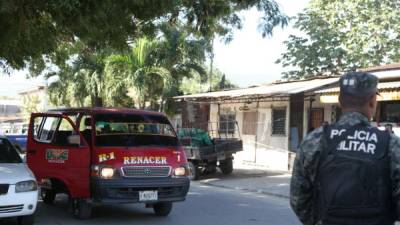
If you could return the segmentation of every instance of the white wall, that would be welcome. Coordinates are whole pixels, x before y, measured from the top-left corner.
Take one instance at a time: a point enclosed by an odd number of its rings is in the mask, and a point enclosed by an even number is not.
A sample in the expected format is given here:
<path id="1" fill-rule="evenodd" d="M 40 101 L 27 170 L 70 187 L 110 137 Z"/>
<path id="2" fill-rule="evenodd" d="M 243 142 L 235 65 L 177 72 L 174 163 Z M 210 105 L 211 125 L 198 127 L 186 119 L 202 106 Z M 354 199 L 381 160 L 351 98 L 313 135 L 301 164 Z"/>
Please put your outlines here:
<path id="1" fill-rule="evenodd" d="M 260 102 L 258 106 L 255 102 L 246 105 L 250 108 L 247 112 L 258 112 L 258 124 L 257 135 L 243 135 L 242 129 L 244 121 L 243 120 L 244 111 L 239 109 L 244 106 L 244 103 L 232 103 L 220 104 L 220 110 L 221 114 L 224 112 L 235 112 L 240 134 L 244 144 L 244 150 L 235 155 L 235 165 L 246 164 L 246 165 L 251 164 L 265 168 L 280 170 L 288 170 L 288 151 L 287 151 L 289 143 L 289 117 L 290 119 L 289 105 L 288 101 L 277 102 Z M 281 108 L 286 107 L 286 135 L 272 135 L 272 110 L 275 108 Z M 218 121 L 218 104 L 211 104 L 210 117 L 210 121 Z M 263 117 L 264 121 L 260 121 Z"/>

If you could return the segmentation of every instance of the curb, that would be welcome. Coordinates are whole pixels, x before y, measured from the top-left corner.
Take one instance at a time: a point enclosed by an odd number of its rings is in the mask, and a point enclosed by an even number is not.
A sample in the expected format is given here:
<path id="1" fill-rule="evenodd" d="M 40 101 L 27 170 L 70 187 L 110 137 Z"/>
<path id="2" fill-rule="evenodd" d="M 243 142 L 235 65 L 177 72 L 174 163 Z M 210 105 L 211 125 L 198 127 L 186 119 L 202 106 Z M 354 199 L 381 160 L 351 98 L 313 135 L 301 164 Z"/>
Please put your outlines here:
<path id="1" fill-rule="evenodd" d="M 199 183 L 203 185 L 214 187 L 222 188 L 227 189 L 233 190 L 237 190 L 254 193 L 262 194 L 270 196 L 282 198 L 287 199 L 289 199 L 289 196 L 286 195 L 269 192 L 265 190 L 259 189 L 252 189 L 236 187 L 225 186 L 225 185 L 214 184 L 210 182 L 204 181 L 200 181 Z"/>

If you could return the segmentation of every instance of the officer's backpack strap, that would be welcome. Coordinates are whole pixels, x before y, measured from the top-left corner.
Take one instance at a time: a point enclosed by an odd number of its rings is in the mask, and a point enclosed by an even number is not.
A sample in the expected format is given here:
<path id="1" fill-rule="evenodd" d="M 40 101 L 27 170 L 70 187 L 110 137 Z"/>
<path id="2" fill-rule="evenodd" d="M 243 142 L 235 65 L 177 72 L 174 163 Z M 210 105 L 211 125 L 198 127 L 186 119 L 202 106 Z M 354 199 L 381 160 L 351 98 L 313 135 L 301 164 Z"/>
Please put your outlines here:
<path id="1" fill-rule="evenodd" d="M 320 166 L 323 160 L 328 156 L 329 152 L 328 144 L 329 140 L 328 138 L 331 125 L 325 123 L 322 127 L 323 131 L 321 140 L 325 143 L 324 144 L 320 150 L 320 154 L 317 165 L 315 171 L 315 176 L 313 192 L 313 206 L 314 204 L 313 211 L 313 223 L 317 225 L 317 222 L 321 220 L 320 214 L 319 201 L 320 182 L 319 178 L 319 174 Z"/>
<path id="2" fill-rule="evenodd" d="M 325 141 L 324 144 L 323 148 L 321 149 L 320 156 L 318 163 L 318 166 L 317 171 L 321 164 L 321 163 L 328 155 L 330 153 L 328 145 L 329 143 L 329 133 L 331 126 L 327 124 L 324 124 L 322 128 L 323 128 L 323 133 L 322 140 Z"/>

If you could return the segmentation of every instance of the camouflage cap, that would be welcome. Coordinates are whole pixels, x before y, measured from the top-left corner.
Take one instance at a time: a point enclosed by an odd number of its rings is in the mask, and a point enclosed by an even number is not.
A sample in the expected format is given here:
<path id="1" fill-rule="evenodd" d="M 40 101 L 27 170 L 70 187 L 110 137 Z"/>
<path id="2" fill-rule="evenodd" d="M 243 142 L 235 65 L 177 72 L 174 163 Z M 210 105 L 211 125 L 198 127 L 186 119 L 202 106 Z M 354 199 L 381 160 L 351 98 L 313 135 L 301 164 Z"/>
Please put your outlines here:
<path id="1" fill-rule="evenodd" d="M 340 92 L 343 94 L 349 95 L 357 97 L 362 97 L 371 95 L 377 93 L 378 91 L 377 87 L 378 83 L 378 78 L 374 75 L 369 73 L 363 72 L 349 72 L 342 76 L 339 81 L 340 83 Z"/>

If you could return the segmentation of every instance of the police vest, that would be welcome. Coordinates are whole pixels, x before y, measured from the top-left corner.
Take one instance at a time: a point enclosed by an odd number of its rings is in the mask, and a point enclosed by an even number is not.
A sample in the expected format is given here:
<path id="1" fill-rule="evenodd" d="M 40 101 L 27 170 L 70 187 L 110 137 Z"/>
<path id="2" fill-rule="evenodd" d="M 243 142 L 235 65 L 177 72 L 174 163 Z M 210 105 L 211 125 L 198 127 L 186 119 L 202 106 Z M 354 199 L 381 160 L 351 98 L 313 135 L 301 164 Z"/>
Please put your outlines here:
<path id="1" fill-rule="evenodd" d="M 349 127 L 334 125 L 323 127 L 327 142 L 327 147 L 322 150 L 316 176 L 316 187 L 314 195 L 314 200 L 316 204 L 317 219 L 325 225 L 388 225 L 394 223 L 391 196 L 390 161 L 388 154 L 388 148 L 390 136 L 389 132 L 381 131 L 376 128 L 359 125 L 354 127 Z"/>

